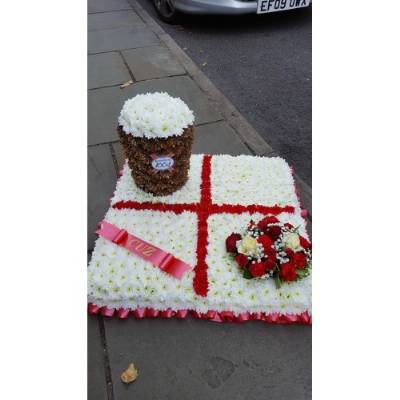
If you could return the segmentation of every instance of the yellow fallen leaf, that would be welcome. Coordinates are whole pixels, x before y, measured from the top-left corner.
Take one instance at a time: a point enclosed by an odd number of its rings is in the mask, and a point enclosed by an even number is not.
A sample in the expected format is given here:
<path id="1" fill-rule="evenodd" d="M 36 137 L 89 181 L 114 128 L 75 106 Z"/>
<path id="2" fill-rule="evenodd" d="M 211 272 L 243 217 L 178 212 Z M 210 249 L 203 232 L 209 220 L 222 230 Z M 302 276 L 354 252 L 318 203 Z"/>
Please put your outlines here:
<path id="1" fill-rule="evenodd" d="M 121 90 L 122 89 L 132 84 L 133 84 L 133 80 L 129 80 L 125 82 L 120 85 Z"/>
<path id="2" fill-rule="evenodd" d="M 135 367 L 133 363 L 130 363 L 127 369 L 121 374 L 121 378 L 122 382 L 128 384 L 136 380 L 138 376 L 138 371 Z"/>

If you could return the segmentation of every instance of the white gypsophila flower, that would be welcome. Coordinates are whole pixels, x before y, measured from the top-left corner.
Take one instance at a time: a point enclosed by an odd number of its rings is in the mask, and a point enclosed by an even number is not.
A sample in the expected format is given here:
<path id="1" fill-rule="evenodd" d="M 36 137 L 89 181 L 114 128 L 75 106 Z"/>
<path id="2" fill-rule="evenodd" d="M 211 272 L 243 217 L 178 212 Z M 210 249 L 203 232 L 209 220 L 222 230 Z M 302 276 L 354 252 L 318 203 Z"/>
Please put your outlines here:
<path id="1" fill-rule="evenodd" d="M 123 128 L 124 132 L 132 135 L 136 137 L 157 138 L 166 138 L 172 136 L 178 136 L 183 134 L 185 128 L 193 124 L 194 120 L 194 116 L 192 111 L 188 107 L 180 98 L 175 98 L 164 92 L 162 93 L 157 92 L 155 93 L 140 94 L 126 101 L 123 106 L 118 121 L 119 125 Z"/>

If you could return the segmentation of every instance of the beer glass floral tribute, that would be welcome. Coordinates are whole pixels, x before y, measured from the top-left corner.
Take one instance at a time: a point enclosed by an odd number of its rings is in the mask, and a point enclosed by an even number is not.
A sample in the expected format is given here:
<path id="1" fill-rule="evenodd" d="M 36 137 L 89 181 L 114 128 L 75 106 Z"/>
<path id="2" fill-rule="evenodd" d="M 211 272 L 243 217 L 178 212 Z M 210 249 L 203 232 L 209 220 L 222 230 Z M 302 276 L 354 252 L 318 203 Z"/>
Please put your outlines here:
<path id="1" fill-rule="evenodd" d="M 298 229 L 289 223 L 282 223 L 276 216 L 268 216 L 257 223 L 251 221 L 243 235 L 236 233 L 232 233 L 226 240 L 226 248 L 228 252 L 233 254 L 238 265 L 245 279 L 274 279 L 277 288 L 280 288 L 283 282 L 287 283 L 299 280 L 309 275 L 311 267 L 311 243 L 305 238 L 297 233 Z"/>
<path id="2" fill-rule="evenodd" d="M 132 177 L 139 188 L 148 193 L 159 196 L 169 195 L 180 189 L 186 184 L 189 174 L 191 152 L 194 134 L 194 114 L 180 98 L 175 98 L 166 93 L 155 92 L 137 95 L 125 102 L 118 119 L 118 126 L 117 131 L 132 173 Z"/>

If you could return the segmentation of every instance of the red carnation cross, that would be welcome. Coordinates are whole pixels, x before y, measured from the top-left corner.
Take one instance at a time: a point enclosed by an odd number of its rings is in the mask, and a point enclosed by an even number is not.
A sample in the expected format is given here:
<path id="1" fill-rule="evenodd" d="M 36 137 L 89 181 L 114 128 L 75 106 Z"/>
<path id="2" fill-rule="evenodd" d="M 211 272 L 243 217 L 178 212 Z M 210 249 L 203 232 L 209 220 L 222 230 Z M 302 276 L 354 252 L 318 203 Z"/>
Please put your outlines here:
<path id="1" fill-rule="evenodd" d="M 195 277 L 194 275 L 193 286 L 196 293 L 201 296 L 206 296 L 208 291 L 208 267 L 206 263 L 207 248 L 208 242 L 208 226 L 207 221 L 209 216 L 213 214 L 223 213 L 240 214 L 245 212 L 277 215 L 283 212 L 294 213 L 294 207 L 290 206 L 281 207 L 276 205 L 271 207 L 259 205 L 232 205 L 226 204 L 220 205 L 212 203 L 211 184 L 211 155 L 204 155 L 202 167 L 201 180 L 201 197 L 199 203 L 187 203 L 171 204 L 144 202 L 126 201 L 116 202 L 112 207 L 116 209 L 130 209 L 141 210 L 170 211 L 179 214 L 185 211 L 189 211 L 197 214 L 198 218 L 197 262 L 197 264 L 194 269 Z M 220 239 L 224 241 L 225 237 Z"/>

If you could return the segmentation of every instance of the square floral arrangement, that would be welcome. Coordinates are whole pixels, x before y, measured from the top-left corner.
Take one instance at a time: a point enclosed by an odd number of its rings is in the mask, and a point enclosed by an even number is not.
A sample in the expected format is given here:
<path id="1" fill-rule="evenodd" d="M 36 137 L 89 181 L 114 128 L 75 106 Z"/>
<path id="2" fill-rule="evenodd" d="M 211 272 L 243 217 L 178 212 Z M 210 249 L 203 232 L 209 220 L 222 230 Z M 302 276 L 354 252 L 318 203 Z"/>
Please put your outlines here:
<path id="1" fill-rule="evenodd" d="M 157 196 L 143 191 L 135 185 L 129 165 L 125 164 L 99 234 L 88 269 L 88 292 L 89 312 L 110 316 L 143 318 L 148 317 L 184 318 L 188 315 L 219 322 L 257 320 L 279 323 L 311 323 L 311 248 L 290 168 L 284 159 L 248 156 L 208 155 L 191 155 L 188 182 L 175 193 L 165 196 Z M 154 249 L 159 250 L 160 256 L 151 253 Z M 111 237 L 104 233 L 110 227 Z"/>

